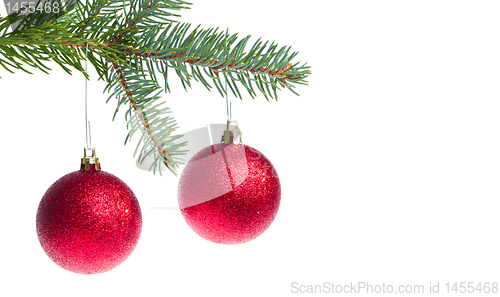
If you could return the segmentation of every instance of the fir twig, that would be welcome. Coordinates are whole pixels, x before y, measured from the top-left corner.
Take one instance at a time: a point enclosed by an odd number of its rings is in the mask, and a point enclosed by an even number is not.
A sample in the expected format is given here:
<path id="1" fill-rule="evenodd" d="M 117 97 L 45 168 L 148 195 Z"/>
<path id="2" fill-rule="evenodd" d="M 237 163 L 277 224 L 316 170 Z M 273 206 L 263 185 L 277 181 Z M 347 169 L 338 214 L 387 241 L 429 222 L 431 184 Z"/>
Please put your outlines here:
<path id="1" fill-rule="evenodd" d="M 61 9 L 57 12 L 36 11 L 25 16 L 15 13 L 0 19 L 0 67 L 13 73 L 16 69 L 31 73 L 26 67 L 36 68 L 47 73 L 51 70 L 43 62 L 54 61 L 71 75 L 73 68 L 87 76 L 81 64 L 85 57 L 85 50 L 88 44 L 87 60 L 95 67 L 100 79 L 107 81 L 106 91 L 113 93 L 108 99 L 117 97 L 118 103 L 113 120 L 121 106 L 129 105 L 125 115 L 129 132 L 125 141 L 130 141 L 134 133 L 140 129 L 141 135 L 136 150 L 141 161 L 147 156 L 154 156 L 154 163 L 149 167 L 155 171 L 163 163 L 174 175 L 181 159 L 177 156 L 186 153 L 181 149 L 186 143 L 175 143 L 181 135 L 173 135 L 177 127 L 176 121 L 171 117 L 169 108 L 165 106 L 159 94 L 163 91 L 170 92 L 168 69 L 173 70 L 180 79 L 185 89 L 191 87 L 193 80 L 201 83 L 209 90 L 215 87 L 221 95 L 226 96 L 225 81 L 236 97 L 243 98 L 239 88 L 243 87 L 253 99 L 259 92 L 267 99 L 277 100 L 279 89 L 284 88 L 298 95 L 294 89 L 297 84 L 307 84 L 306 78 L 311 74 L 309 65 L 293 61 L 298 52 L 292 52 L 290 47 L 279 47 L 273 42 L 265 42 L 259 39 L 247 50 L 250 35 L 240 39 L 236 35 L 214 28 L 202 29 L 198 26 L 191 30 L 191 25 L 176 21 L 178 11 L 190 8 L 191 3 L 180 0 L 91 0 L 65 3 L 61 0 L 53 0 Z M 9 33 L 9 25 L 15 23 L 17 27 Z"/>

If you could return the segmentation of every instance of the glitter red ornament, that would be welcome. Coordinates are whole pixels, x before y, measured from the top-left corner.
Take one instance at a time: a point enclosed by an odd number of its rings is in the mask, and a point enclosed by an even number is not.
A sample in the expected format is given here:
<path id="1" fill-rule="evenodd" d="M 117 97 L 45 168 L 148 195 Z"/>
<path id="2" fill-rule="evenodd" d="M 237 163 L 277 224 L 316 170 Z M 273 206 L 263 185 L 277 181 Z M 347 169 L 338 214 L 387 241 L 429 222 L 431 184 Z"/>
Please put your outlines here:
<path id="1" fill-rule="evenodd" d="M 189 160 L 181 175 L 178 190 L 178 200 L 182 215 L 187 223 L 199 236 L 215 243 L 230 244 L 245 243 L 261 235 L 272 223 L 280 206 L 281 189 L 279 178 L 272 164 L 264 155 L 254 148 L 240 143 L 241 135 L 238 128 L 234 131 L 229 131 L 229 120 L 228 128 L 225 132 L 224 143 L 209 146 L 201 150 Z"/>
<path id="2" fill-rule="evenodd" d="M 65 269 L 76 273 L 87 274 L 101 273 L 113 269 L 124 261 L 133 251 L 139 239 L 142 226 L 141 210 L 137 199 L 132 191 L 122 180 L 111 174 L 100 170 L 100 164 L 93 148 L 91 157 L 83 157 L 80 171 L 75 171 L 62 177 L 49 187 L 40 202 L 36 218 L 36 227 L 39 240 L 45 252 L 56 264 Z"/>

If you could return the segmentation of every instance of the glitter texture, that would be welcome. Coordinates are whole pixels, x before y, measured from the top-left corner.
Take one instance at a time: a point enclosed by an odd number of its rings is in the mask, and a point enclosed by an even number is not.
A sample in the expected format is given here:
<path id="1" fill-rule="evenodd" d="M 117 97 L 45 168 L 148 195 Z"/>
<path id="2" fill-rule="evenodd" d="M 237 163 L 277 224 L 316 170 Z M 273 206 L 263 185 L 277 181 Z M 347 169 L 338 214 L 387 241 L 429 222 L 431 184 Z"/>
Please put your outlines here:
<path id="1" fill-rule="evenodd" d="M 36 220 L 36 226 L 39 240 L 47 255 L 57 264 L 63 268 L 76 273 L 87 274 L 101 273 L 112 269 L 124 261 L 133 251 L 139 239 L 142 226 L 142 220 L 140 206 L 132 190 L 122 181 L 112 174 L 102 171 L 97 171 L 92 164 L 89 172 L 82 170 L 70 173 L 64 176 L 51 185 L 44 195 L 39 205 Z"/>
<path id="2" fill-rule="evenodd" d="M 252 147 L 241 144 L 237 145 L 221 143 L 207 147 L 198 152 L 188 163 L 181 174 L 178 191 L 178 200 L 181 212 L 188 225 L 200 236 L 215 243 L 234 244 L 247 242 L 259 236 L 271 225 L 277 213 L 280 203 L 281 189 L 278 176 L 271 162 L 261 153 Z"/>

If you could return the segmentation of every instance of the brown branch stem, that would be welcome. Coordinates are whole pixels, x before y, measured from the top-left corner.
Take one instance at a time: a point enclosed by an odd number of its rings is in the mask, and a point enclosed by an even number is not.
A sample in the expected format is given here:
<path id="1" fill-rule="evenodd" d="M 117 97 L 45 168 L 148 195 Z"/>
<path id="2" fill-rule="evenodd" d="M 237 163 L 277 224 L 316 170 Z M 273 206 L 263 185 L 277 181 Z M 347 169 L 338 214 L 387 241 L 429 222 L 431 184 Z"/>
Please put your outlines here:
<path id="1" fill-rule="evenodd" d="M 234 63 L 224 67 L 220 65 L 218 66 L 209 66 L 218 64 L 218 59 L 209 60 L 198 57 L 191 57 L 191 58 L 178 62 L 183 63 L 205 66 L 207 64 L 209 64 L 208 68 L 216 70 L 227 70 L 231 68 L 234 71 L 243 71 L 247 73 L 258 74 L 265 74 L 272 77 L 279 76 L 278 80 L 282 85 L 286 84 L 286 80 L 293 77 L 286 74 L 283 78 L 284 73 L 293 65 L 289 62 L 283 69 L 268 71 L 268 67 L 263 67 L 256 69 L 245 69 L 245 66 L 234 68 L 238 63 Z M 163 56 L 160 57 L 160 53 L 157 51 L 151 51 L 146 54 L 141 52 L 141 50 L 136 48 L 128 48 L 123 50 L 124 55 L 129 56 L 159 60 L 172 60 L 189 57 L 188 55 L 182 54 Z M 74 42 L 71 40 L 62 40 L 58 38 L 54 39 L 60 41 L 62 45 L 77 48 L 86 47 L 88 43 L 90 49 L 98 49 L 105 46 L 107 47 L 114 48 L 120 35 L 117 35 L 110 43 L 101 42 L 103 43 L 95 42 Z M 43 37 L 32 41 L 27 41 L 26 43 L 45 40 Z M 218 76 L 218 72 L 215 70 L 215 75 Z M 21 43 L 16 45 L 22 45 Z"/>
<path id="2" fill-rule="evenodd" d="M 141 111 L 137 113 L 137 102 L 134 98 L 132 93 L 129 89 L 129 87 L 127 83 L 127 79 L 119 66 L 117 62 L 112 62 L 113 67 L 119 78 L 120 83 L 125 91 L 126 96 L 131 105 L 132 108 L 136 113 L 142 125 L 142 127 L 148 136 L 153 146 L 160 155 L 162 155 L 164 163 L 168 168 L 171 162 L 168 158 L 172 155 L 164 149 L 158 142 L 156 138 L 156 134 L 152 133 L 152 129 L 149 128 L 149 124 L 145 113 Z"/>

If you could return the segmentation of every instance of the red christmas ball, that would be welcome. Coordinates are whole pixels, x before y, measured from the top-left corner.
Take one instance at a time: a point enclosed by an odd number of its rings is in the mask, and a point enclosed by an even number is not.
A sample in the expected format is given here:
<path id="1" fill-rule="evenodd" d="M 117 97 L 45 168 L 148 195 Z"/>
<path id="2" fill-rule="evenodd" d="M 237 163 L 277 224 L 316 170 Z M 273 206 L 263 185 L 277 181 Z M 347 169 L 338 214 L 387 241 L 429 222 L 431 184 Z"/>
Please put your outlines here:
<path id="1" fill-rule="evenodd" d="M 178 190 L 178 200 L 182 215 L 189 226 L 200 236 L 215 243 L 232 244 L 245 243 L 261 235 L 272 223 L 277 213 L 280 203 L 281 189 L 278 176 L 271 162 L 261 153 L 252 147 L 242 144 L 227 144 L 221 143 L 204 148 L 191 158 L 181 174 Z"/>
<path id="2" fill-rule="evenodd" d="M 101 273 L 113 269 L 125 260 L 133 251 L 139 239 L 142 226 L 141 210 L 137 199 L 131 189 L 121 180 L 112 174 L 97 169 L 93 163 L 86 172 L 83 164 L 81 170 L 70 173 L 62 177 L 49 187 L 39 205 L 36 220 L 36 226 L 39 240 L 46 253 L 56 264 L 65 269 L 76 273 L 87 274 Z"/>

